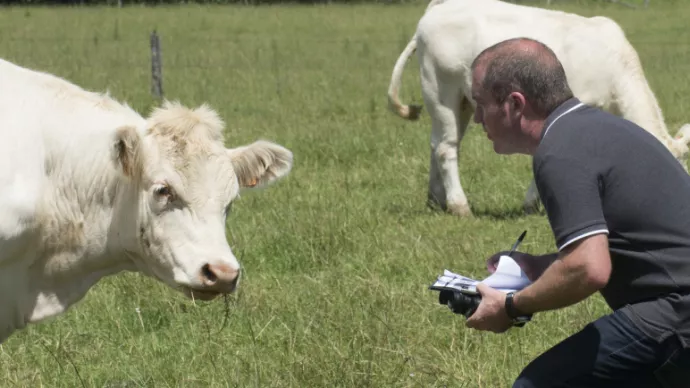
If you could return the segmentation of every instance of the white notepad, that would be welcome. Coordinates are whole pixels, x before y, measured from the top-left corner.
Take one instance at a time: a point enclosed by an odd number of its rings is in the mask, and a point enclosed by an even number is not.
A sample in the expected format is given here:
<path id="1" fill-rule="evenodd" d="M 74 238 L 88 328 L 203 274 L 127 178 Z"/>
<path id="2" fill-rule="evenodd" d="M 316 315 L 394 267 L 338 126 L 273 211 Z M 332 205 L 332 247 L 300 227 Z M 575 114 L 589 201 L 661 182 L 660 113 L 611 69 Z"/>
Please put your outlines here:
<path id="1" fill-rule="evenodd" d="M 445 269 L 443 275 L 439 276 L 436 281 L 430 288 L 438 290 L 452 290 L 470 294 L 477 294 L 476 285 L 480 282 L 495 289 L 505 292 L 516 291 L 528 286 L 531 282 L 516 262 L 510 256 L 501 256 L 495 272 L 481 281 L 466 277 L 462 275 L 454 273 Z"/>

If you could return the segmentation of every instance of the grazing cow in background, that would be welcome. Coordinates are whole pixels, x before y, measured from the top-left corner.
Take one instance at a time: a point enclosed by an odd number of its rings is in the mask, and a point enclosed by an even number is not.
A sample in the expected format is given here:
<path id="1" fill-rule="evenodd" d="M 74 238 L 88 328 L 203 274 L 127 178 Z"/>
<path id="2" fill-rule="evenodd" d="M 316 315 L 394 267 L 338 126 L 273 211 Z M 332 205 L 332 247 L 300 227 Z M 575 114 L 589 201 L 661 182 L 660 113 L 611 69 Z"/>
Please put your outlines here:
<path id="1" fill-rule="evenodd" d="M 512 4 L 494 0 L 433 0 L 420 20 L 415 34 L 398 59 L 394 67 L 388 93 L 389 108 L 401 117 L 411 120 L 417 119 L 422 107 L 403 105 L 398 98 L 403 70 L 409 58 L 416 49 L 420 66 L 422 94 L 432 122 L 430 169 L 428 193 L 429 203 L 438 205 L 451 214 L 462 216 L 473 215 L 461 184 L 457 163 L 460 144 L 476 105 L 471 97 L 470 64 L 482 50 L 500 41 L 517 37 L 527 37 L 541 41 L 551 48 L 563 64 L 573 93 L 582 101 L 623 117 L 639 125 L 651 133 L 665 145 L 676 158 L 684 164 L 690 138 L 690 125 L 685 124 L 674 138 L 668 133 L 660 107 L 645 77 L 638 55 L 617 23 L 608 18 L 599 16 L 589 18 L 558 11 Z M 537 208 L 539 197 L 533 179 L 524 200 L 524 209 L 530 213 Z"/>
<path id="2" fill-rule="evenodd" d="M 80 300 L 102 277 L 124 271 L 138 271 L 161 281 L 191 298 L 206 300 L 234 291 L 238 285 L 240 266 L 226 239 L 225 228 L 228 211 L 241 189 L 265 186 L 285 176 L 291 169 L 293 156 L 289 150 L 271 142 L 259 141 L 232 149 L 225 149 L 222 119 L 206 104 L 193 110 L 168 101 L 147 119 L 105 95 L 90 92 L 51 74 L 30 70 L 0 59 L 0 251 L 0 342 L 27 325 L 62 313 Z"/>

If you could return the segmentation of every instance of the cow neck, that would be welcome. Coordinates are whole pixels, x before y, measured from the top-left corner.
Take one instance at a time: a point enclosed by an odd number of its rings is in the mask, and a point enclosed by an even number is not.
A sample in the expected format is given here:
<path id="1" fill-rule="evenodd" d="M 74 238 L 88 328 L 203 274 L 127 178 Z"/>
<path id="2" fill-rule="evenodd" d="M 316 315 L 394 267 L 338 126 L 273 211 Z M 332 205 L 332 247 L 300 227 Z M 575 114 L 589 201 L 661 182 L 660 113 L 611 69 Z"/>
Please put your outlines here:
<path id="1" fill-rule="evenodd" d="M 64 153 L 54 163 L 49 174 L 50 188 L 42 203 L 41 252 L 37 255 L 37 259 L 28 270 L 25 302 L 30 301 L 31 305 L 23 305 L 22 314 L 24 322 L 35 322 L 62 313 L 85 296 L 89 289 L 105 276 L 113 275 L 124 270 L 138 270 L 125 252 L 136 240 L 136 212 L 124 212 L 125 207 L 137 205 L 137 187 L 117 172 L 109 158 L 103 158 L 109 145 L 107 136 L 103 136 L 103 142 L 91 144 L 89 151 L 80 154 Z"/>

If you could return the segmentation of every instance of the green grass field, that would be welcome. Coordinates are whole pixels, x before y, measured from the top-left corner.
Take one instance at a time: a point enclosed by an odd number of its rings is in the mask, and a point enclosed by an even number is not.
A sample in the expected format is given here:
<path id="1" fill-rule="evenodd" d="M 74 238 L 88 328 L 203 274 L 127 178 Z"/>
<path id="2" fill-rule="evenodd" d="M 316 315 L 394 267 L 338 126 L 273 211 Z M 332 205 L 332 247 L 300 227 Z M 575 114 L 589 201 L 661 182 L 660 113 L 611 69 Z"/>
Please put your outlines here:
<path id="1" fill-rule="evenodd" d="M 484 260 L 494 252 L 508 248 L 523 229 L 529 230 L 521 249 L 535 254 L 554 250 L 554 244 L 545 215 L 522 216 L 521 203 L 531 175 L 529 158 L 496 156 L 480 128 L 471 127 L 461 147 L 461 179 L 477 217 L 462 220 L 426 208 L 430 122 L 425 110 L 420 122 L 408 123 L 386 111 L 386 92 L 393 64 L 412 33 L 427 3 L 403 6 L 232 7 L 102 8 L 0 8 L 0 57 L 62 76 L 88 89 L 106 90 L 146 115 L 156 102 L 151 96 L 149 34 L 155 28 L 161 37 L 165 97 L 193 106 L 207 101 L 226 121 L 228 146 L 265 138 L 283 144 L 295 152 L 295 167 L 287 179 L 263 192 L 246 194 L 238 201 L 228 222 L 228 237 L 245 270 L 239 293 L 229 298 L 228 312 L 222 300 L 195 304 L 150 278 L 128 273 L 104 279 L 79 304 L 60 317 L 18 332 L 0 347 L 0 387 L 506 387 L 533 357 L 609 310 L 599 296 L 562 310 L 539 314 L 526 327 L 498 335 L 465 329 L 464 320 L 437 303 L 437 294 L 426 288 L 445 267 L 474 277 L 485 277 Z M 690 117 L 690 30 L 687 25 L 690 3 L 651 1 L 647 10 L 594 2 L 562 1 L 552 6 L 586 15 L 607 15 L 620 22 L 638 51 L 672 133 Z M 407 66 L 402 93 L 404 102 L 422 101 L 415 58 Z"/>

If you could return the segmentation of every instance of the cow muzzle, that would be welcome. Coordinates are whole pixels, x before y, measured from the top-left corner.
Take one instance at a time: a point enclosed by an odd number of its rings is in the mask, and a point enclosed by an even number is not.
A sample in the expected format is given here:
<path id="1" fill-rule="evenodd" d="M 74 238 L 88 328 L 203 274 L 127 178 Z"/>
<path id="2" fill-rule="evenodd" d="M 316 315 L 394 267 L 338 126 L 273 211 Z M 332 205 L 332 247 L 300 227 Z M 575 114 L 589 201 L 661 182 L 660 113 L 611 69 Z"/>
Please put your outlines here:
<path id="1" fill-rule="evenodd" d="M 199 274 L 200 287 L 189 287 L 186 293 L 190 297 L 195 299 L 208 300 L 213 299 L 219 295 L 232 293 L 236 290 L 240 275 L 240 270 L 233 268 L 226 264 L 206 264 L 201 267 Z"/>

